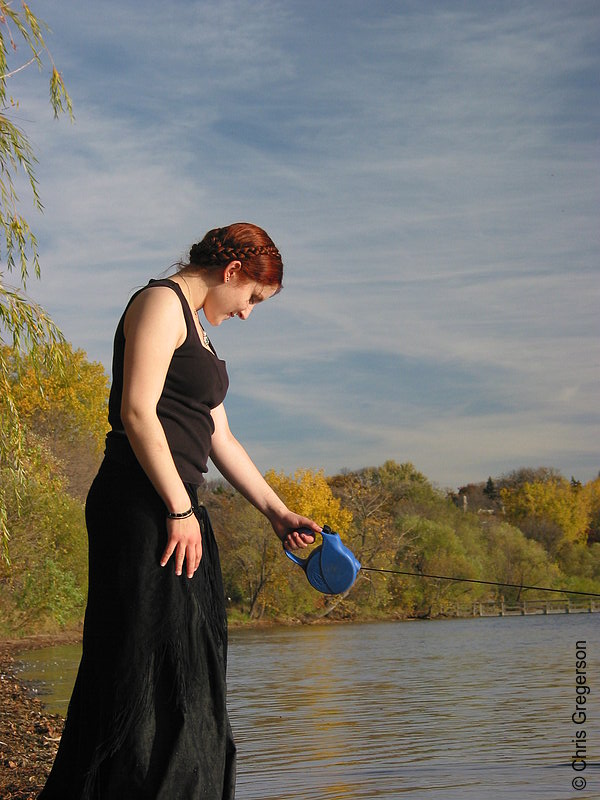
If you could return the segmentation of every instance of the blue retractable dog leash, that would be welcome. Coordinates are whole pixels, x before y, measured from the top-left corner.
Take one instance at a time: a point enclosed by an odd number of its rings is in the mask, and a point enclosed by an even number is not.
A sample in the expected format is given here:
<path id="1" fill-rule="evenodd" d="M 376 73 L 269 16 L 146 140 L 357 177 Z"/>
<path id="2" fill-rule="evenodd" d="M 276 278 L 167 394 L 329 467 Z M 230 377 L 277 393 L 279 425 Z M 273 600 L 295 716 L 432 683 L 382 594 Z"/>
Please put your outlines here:
<path id="1" fill-rule="evenodd" d="M 328 525 L 324 525 L 321 533 L 323 540 L 321 544 L 313 550 L 307 558 L 303 559 L 286 550 L 287 557 L 302 568 L 305 572 L 309 583 L 320 592 L 327 594 L 340 594 L 349 590 L 354 583 L 361 567 L 360 563 L 353 554 L 342 542 L 339 534 L 331 530 Z M 313 531 L 307 528 L 300 531 L 314 535 Z"/>
<path id="2" fill-rule="evenodd" d="M 323 542 L 314 549 L 307 558 L 303 559 L 286 550 L 285 553 L 288 558 L 303 569 L 310 584 L 320 593 L 332 595 L 345 593 L 352 587 L 361 569 L 368 571 L 453 581 L 475 583 L 487 585 L 528 589 L 593 597 L 600 597 L 599 593 L 577 591 L 566 588 L 554 588 L 448 576 L 362 566 L 350 549 L 343 544 L 338 533 L 332 531 L 328 525 L 324 525 L 321 534 Z M 315 532 L 308 528 L 300 528 L 298 531 L 315 536 Z"/>

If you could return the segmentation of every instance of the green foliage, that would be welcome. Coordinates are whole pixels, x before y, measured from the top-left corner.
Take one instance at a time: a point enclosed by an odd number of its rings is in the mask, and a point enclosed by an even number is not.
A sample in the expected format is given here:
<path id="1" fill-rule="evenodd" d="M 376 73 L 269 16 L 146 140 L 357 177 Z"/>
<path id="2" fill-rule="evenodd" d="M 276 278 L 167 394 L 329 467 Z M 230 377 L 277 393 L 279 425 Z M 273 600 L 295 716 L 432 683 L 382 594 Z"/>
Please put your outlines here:
<path id="1" fill-rule="evenodd" d="M 437 495 L 425 477 L 409 463 L 399 464 L 391 460 L 378 467 L 370 467 L 358 471 L 335 476 L 329 480 L 333 493 L 352 514 L 352 523 L 348 532 L 347 543 L 362 564 L 376 568 L 388 568 L 395 563 L 398 552 L 411 548 L 416 535 L 410 525 L 405 527 L 400 524 L 399 511 L 419 508 L 433 500 L 437 502 Z M 392 613 L 397 606 L 395 599 L 396 579 L 382 574 L 378 575 L 368 572 L 361 572 L 355 586 L 346 598 L 335 606 L 336 614 L 356 616 L 362 614 L 378 617 Z"/>
<path id="2" fill-rule="evenodd" d="M 35 621 L 38 626 L 41 618 L 50 623 L 57 623 L 59 627 L 63 627 L 69 623 L 78 620 L 83 610 L 85 597 L 73 574 L 63 570 L 60 564 L 50 558 L 46 558 L 41 564 L 37 565 L 37 570 L 35 574 L 27 573 L 20 589 L 16 590 L 14 596 L 18 611 L 22 613 L 21 621 L 26 624 Z"/>
<path id="3" fill-rule="evenodd" d="M 528 538 L 518 529 L 504 522 L 493 522 L 483 530 L 488 555 L 486 569 L 487 580 L 510 583 L 520 585 L 540 585 L 555 588 L 560 582 L 560 572 L 550 556 L 541 544 Z M 522 598 L 522 590 L 505 586 L 493 590 L 497 598 L 503 597 L 508 602 L 519 602 Z"/>
<path id="4" fill-rule="evenodd" d="M 87 577 L 87 542 L 82 504 L 67 493 L 65 482 L 60 473 L 60 466 L 47 447 L 34 437 L 28 436 L 24 452 L 27 479 L 24 484 L 17 483 L 11 471 L 6 468 L 0 470 L 0 477 L 7 499 L 7 519 L 11 534 L 8 544 L 10 563 L 0 562 L 0 604 L 1 630 L 5 635 L 52 629 L 80 620 L 83 611 Z M 17 491 L 20 495 L 18 506 L 16 500 Z"/>
<path id="5" fill-rule="evenodd" d="M 494 500 L 497 498 L 498 494 L 495 484 L 491 476 L 489 476 L 484 489 L 483 490 L 483 494 L 487 496 L 490 500 Z"/>

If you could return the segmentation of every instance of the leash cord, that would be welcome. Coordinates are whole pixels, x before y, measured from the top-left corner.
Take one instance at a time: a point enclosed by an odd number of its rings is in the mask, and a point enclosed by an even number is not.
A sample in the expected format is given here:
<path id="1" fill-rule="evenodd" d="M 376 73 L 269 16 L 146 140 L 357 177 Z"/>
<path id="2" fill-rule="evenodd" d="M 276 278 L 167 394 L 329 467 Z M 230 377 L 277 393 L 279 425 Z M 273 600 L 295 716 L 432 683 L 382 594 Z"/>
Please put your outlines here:
<path id="1" fill-rule="evenodd" d="M 508 587 L 522 589 L 530 589 L 544 591 L 548 592 L 563 593 L 593 597 L 600 597 L 600 593 L 586 592 L 572 590 L 564 588 L 553 588 L 510 583 L 481 580 L 446 576 L 422 573 L 394 570 L 361 566 L 362 570 L 410 576 L 424 578 L 431 578 L 451 581 L 475 583 L 495 586 Z"/>

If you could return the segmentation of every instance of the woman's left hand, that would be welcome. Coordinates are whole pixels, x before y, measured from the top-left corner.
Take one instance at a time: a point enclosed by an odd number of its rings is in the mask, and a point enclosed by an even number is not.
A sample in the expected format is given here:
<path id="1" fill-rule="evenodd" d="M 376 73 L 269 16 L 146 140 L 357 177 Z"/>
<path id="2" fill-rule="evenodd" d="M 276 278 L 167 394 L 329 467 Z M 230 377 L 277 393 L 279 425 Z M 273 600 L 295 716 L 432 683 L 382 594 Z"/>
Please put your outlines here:
<path id="1" fill-rule="evenodd" d="M 296 514 L 286 509 L 286 511 L 275 517 L 270 519 L 274 531 L 282 542 L 284 549 L 289 550 L 304 548 L 315 541 L 315 534 L 321 532 L 321 527 L 311 519 Z M 312 533 L 301 529 L 309 529 Z"/>

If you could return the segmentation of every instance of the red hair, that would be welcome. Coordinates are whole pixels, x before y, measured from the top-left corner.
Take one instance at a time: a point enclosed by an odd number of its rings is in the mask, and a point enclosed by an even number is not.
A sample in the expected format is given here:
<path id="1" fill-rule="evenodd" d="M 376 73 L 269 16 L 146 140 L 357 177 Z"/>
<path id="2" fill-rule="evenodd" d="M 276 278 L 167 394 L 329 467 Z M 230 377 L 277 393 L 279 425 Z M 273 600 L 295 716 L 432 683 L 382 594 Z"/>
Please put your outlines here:
<path id="1" fill-rule="evenodd" d="M 232 261 L 240 261 L 241 271 L 248 279 L 267 286 L 282 286 L 283 264 L 280 253 L 267 233 L 259 227 L 250 223 L 241 222 L 210 230 L 201 241 L 192 246 L 189 256 L 189 266 L 210 270 L 223 269 Z"/>

